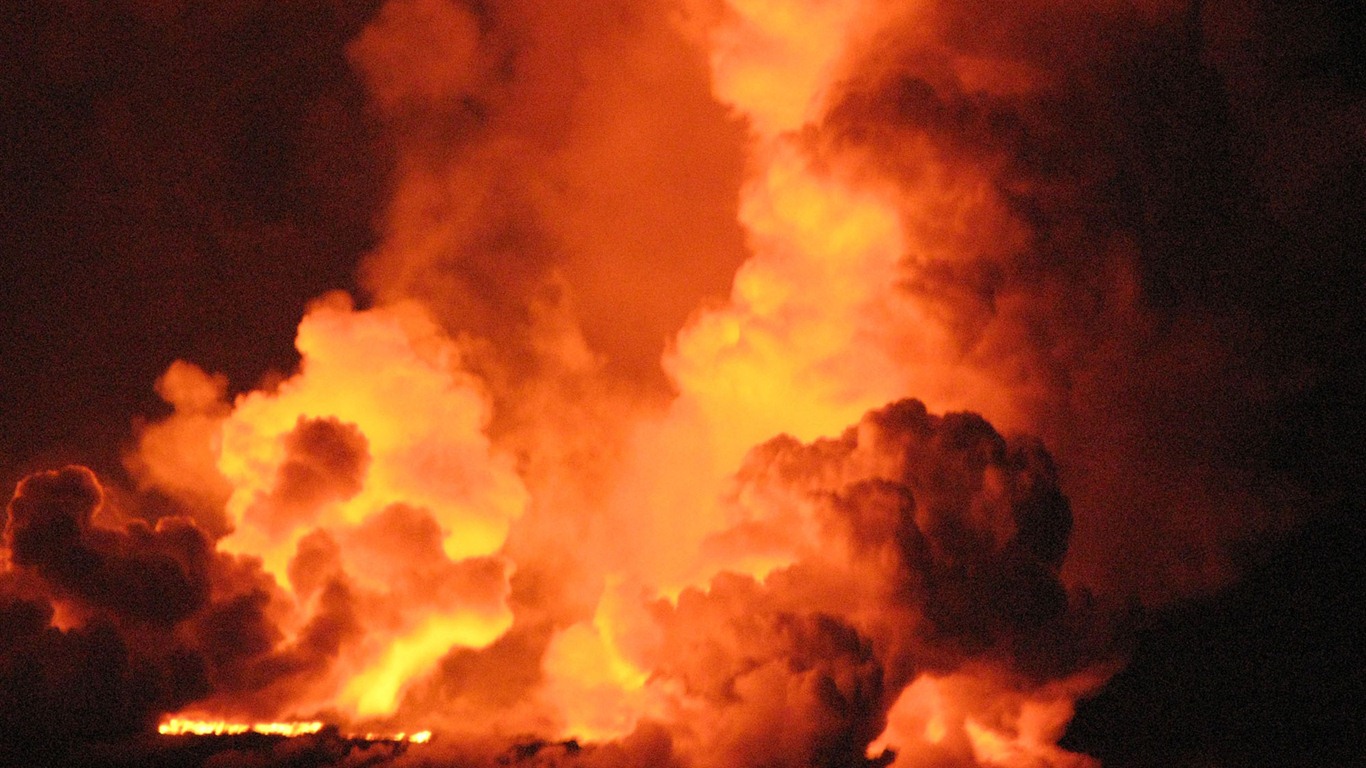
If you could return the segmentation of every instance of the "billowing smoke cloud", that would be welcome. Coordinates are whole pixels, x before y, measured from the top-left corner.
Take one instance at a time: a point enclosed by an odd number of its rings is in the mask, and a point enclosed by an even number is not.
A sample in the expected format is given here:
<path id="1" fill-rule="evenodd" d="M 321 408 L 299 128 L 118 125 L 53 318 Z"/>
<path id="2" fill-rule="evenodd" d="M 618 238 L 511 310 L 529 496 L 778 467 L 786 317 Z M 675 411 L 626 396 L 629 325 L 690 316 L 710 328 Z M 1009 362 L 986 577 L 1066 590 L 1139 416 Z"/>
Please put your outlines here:
<path id="1" fill-rule="evenodd" d="M 280 593 L 253 562 L 215 552 L 212 540 L 190 519 L 164 516 L 153 527 L 137 519 L 122 525 L 94 474 L 80 466 L 32 475 L 20 484 L 8 506 L 4 531 L 5 701 L 0 710 L 7 724 L 4 752 L 56 755 L 59 745 L 126 738 L 153 726 L 162 714 L 219 691 L 266 695 L 266 689 L 287 675 L 317 670 L 306 649 L 277 647 L 280 634 L 266 614 Z M 273 709 L 279 702 L 243 697 L 234 704 L 242 711 Z"/>
<path id="2" fill-rule="evenodd" d="M 869 414 L 840 437 L 806 445 L 781 437 L 755 449 L 738 475 L 731 499 L 736 524 L 714 536 L 717 549 L 751 552 L 762 541 L 791 560 L 761 579 L 723 573 L 706 590 L 686 589 L 674 603 L 657 603 L 660 637 L 650 685 L 681 690 L 683 697 L 703 700 L 682 726 L 694 741 L 691 761 L 721 765 L 743 764 L 747 755 L 763 754 L 784 765 L 857 765 L 872 739 L 886 728 L 888 710 L 912 681 L 962 674 L 981 688 L 953 702 L 975 716 L 986 734 L 1003 727 L 1006 743 L 1021 737 L 1008 716 L 992 721 L 987 713 L 1011 696 L 1027 700 L 1048 683 L 1088 672 L 1107 650 L 1089 634 L 1100 630 L 1081 595 L 1070 601 L 1057 576 L 1072 519 L 1049 456 L 1031 441 L 1006 441 L 980 418 L 969 414 L 930 417 L 918 401 L 904 401 Z M 967 717 L 935 734 L 890 731 L 882 743 L 913 755 L 927 742 L 958 742 L 964 764 L 989 751 L 989 738 L 964 730 Z"/>
<path id="3" fill-rule="evenodd" d="M 1287 482 L 1270 416 L 1301 404 L 1342 350 L 1258 351 L 1284 330 L 1250 315 L 1289 311 L 1274 289 L 1282 254 L 1325 245 L 1285 213 L 1296 199 L 1284 178 L 1246 178 L 1279 135 L 1250 110 L 1261 72 L 1229 51 L 1259 23 L 1212 4 L 867 2 L 575 3 L 392 0 L 354 11 L 344 53 L 367 94 L 366 114 L 388 139 L 391 197 L 374 215 L 380 240 L 361 265 L 362 306 L 335 292 L 311 304 L 297 330 L 298 368 L 248 391 L 187 361 L 171 364 L 155 387 L 172 412 L 139 425 L 124 462 L 131 489 L 79 467 L 30 475 L 7 508 L 0 610 L 6 613 L 0 715 L 17 750 L 67 737 L 97 741 L 145 731 L 165 714 L 226 720 L 319 719 L 364 731 L 438 731 L 430 760 L 534 765 L 1091 765 L 1055 746 L 1078 698 L 1094 692 L 1119 663 L 1117 633 L 1127 601 L 1156 605 L 1230 580 L 1239 544 L 1282 525 L 1318 498 Z M 364 761 L 330 736 L 312 743 L 318 762 Z M 198 17 L 153 3 L 138 11 L 171 29 Z M 1306 173 L 1329 174 L 1335 150 L 1326 142 Z M 240 754 L 219 761 L 288 761 L 288 755 Z M 379 758 L 418 765 L 425 757 L 397 749 Z"/>
<path id="4" fill-rule="evenodd" d="M 703 298 L 719 298 L 742 255 L 740 230 L 735 224 L 736 184 L 742 161 L 740 128 L 710 96 L 704 53 L 680 33 L 680 7 L 595 2 L 554 9 L 530 1 L 489 4 L 412 0 L 387 3 L 348 50 L 398 148 L 395 188 L 384 222 L 385 241 L 362 268 L 365 284 L 379 299 L 422 299 L 448 328 L 480 336 L 505 349 L 497 363 L 525 376 L 527 366 L 550 365 L 569 335 L 581 335 L 613 371 L 650 386 L 659 386 L 658 358 L 666 342 Z"/>
<path id="5" fill-rule="evenodd" d="M 895 185 L 908 240 L 902 286 L 911 303 L 930 308 L 937 337 L 911 325 L 892 332 L 948 367 L 947 375 L 921 375 L 910 389 L 934 401 L 971 404 L 995 420 L 1042 436 L 1066 465 L 1079 514 L 1073 576 L 1102 589 L 1120 589 L 1157 601 L 1215 586 L 1232 575 L 1229 554 L 1236 540 L 1280 523 L 1258 484 L 1256 459 L 1235 456 L 1257 439 L 1265 402 L 1278 385 L 1238 367 L 1253 354 L 1239 320 L 1173 281 L 1172 271 L 1214 249 L 1236 249 L 1225 209 L 1237 174 L 1212 68 L 1199 49 L 1199 7 L 1017 4 L 1003 10 L 948 2 L 887 9 L 891 17 L 849 61 L 822 133 L 822 152 L 856 157 L 861 169 Z M 995 395 L 973 393 L 959 381 L 965 369 L 988 381 Z M 1145 72 L 1160 55 L 1162 80 L 1154 83 Z M 1179 110 L 1179 122 L 1163 124 L 1160 115 Z M 1145 553 L 1141 561 L 1124 556 L 1129 547 Z M 1182 104 L 1205 94 L 1210 101 Z"/>
<path id="6" fill-rule="evenodd" d="M 125 531 L 110 531 L 92 525 L 92 515 L 102 500 L 100 487 L 93 474 L 81 467 L 29 477 L 17 490 L 9 509 L 4 533 L 11 563 L 36 574 L 60 595 L 68 595 L 92 607 L 153 624 L 167 625 L 188 617 L 207 601 L 209 594 L 208 571 L 211 549 L 208 539 L 196 528 L 170 517 L 153 528 L 136 522 Z"/>

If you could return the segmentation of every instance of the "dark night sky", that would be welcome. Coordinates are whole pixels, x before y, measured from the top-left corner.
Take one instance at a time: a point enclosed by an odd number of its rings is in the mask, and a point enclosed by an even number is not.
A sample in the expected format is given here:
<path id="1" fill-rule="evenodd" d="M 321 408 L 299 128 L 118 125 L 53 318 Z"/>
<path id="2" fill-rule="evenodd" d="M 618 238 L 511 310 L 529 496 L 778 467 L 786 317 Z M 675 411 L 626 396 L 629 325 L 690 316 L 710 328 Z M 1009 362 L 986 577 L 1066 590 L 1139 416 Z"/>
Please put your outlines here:
<path id="1" fill-rule="evenodd" d="M 378 2 L 204 3 L 170 21 L 159 3 L 5 2 L 0 40 L 0 478 L 7 490 L 28 471 L 77 460 L 115 478 L 133 418 L 162 412 L 152 382 L 177 357 L 226 374 L 237 391 L 294 364 L 293 333 L 306 301 L 331 288 L 355 289 L 356 263 L 376 243 L 375 223 L 385 201 L 388 148 L 344 51 Z M 1151 251 L 1170 255 L 1147 264 L 1146 287 L 1156 305 L 1209 307 L 1245 322 L 1247 365 L 1287 385 L 1270 407 L 1263 452 L 1271 467 L 1310 492 L 1312 514 L 1299 530 L 1247 553 L 1248 577 L 1225 592 L 1140 617 L 1132 667 L 1080 712 L 1069 741 L 1116 766 L 1366 765 L 1366 634 L 1362 628 L 1363 483 L 1361 358 L 1366 277 L 1366 7 L 1360 2 L 1241 3 L 1270 33 L 1249 49 L 1217 51 L 1218 39 L 1202 41 L 1225 66 L 1219 79 L 1201 81 L 1161 64 L 1167 52 L 1153 52 L 1152 177 L 1133 180 L 1178 192 L 1149 211 Z"/>
<path id="2" fill-rule="evenodd" d="M 236 388 L 250 387 L 268 369 L 287 370 L 293 365 L 292 332 L 307 300 L 328 289 L 350 287 L 357 258 L 372 243 L 371 224 L 381 200 L 382 152 L 362 110 L 363 92 L 348 68 L 342 47 L 368 16 L 362 3 L 343 13 L 328 3 L 213 4 L 174 23 L 158 24 L 153 4 L 140 17 L 116 4 L 8 3 L 0 46 L 3 104 L 0 247 L 6 296 L 0 392 L 0 473 L 10 485 L 22 470 L 75 458 L 112 471 L 132 416 L 159 408 L 151 385 L 169 362 L 180 357 L 227 374 Z"/>

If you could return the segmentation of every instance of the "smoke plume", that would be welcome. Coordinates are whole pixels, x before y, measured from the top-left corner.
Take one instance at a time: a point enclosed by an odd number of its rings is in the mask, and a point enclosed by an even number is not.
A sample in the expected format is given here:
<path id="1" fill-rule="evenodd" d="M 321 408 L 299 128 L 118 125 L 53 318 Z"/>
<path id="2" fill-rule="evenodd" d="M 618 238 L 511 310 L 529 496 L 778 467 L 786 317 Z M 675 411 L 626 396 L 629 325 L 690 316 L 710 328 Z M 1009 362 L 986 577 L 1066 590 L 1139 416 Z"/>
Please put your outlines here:
<path id="1" fill-rule="evenodd" d="M 154 382 L 161 410 L 136 421 L 119 467 L 70 466 L 27 474 L 6 507 L 0 571 L 0 759 L 101 743 L 113 764 L 147 757 L 136 744 L 170 716 L 212 723 L 327 722 L 297 747 L 240 743 L 210 764 L 484 764 L 616 766 L 1095 766 L 1057 745 L 1076 706 L 1121 667 L 1133 612 L 1216 590 L 1238 577 L 1241 552 L 1307 517 L 1333 495 L 1279 452 L 1286 418 L 1341 394 L 1329 372 L 1353 351 L 1285 319 L 1297 310 L 1345 328 L 1351 216 L 1299 219 L 1350 158 L 1302 118 L 1361 132 L 1361 101 L 1287 103 L 1278 122 L 1255 107 L 1284 72 L 1238 52 L 1266 41 L 1278 13 L 1259 4 L 1103 0 L 1061 3 L 594 0 L 564 8 L 524 1 L 390 0 L 287 12 L 234 2 L 211 14 L 174 3 L 130 3 L 119 20 L 173 52 L 259 23 L 294 41 L 315 12 L 330 32 L 311 54 L 335 80 L 297 96 L 315 198 L 241 199 L 237 218 L 215 216 L 217 196 L 195 187 L 219 244 L 252 238 L 275 261 L 340 246 L 363 253 L 352 293 L 311 284 L 290 363 L 256 381 L 229 380 L 239 366 L 187 351 Z M 360 747 L 342 734 L 407 734 L 434 731 L 434 743 Z M 1293 175 L 1266 169 L 1300 138 L 1309 157 Z M 280 91 L 311 77 L 279 58 Z M 177 132 L 171 156 L 218 129 Z M 1278 289 L 1291 272 L 1303 283 L 1303 306 Z M 1327 71 L 1322 89 L 1351 89 L 1350 73 Z M 371 240 L 350 231 L 358 215 L 375 228 Z"/>

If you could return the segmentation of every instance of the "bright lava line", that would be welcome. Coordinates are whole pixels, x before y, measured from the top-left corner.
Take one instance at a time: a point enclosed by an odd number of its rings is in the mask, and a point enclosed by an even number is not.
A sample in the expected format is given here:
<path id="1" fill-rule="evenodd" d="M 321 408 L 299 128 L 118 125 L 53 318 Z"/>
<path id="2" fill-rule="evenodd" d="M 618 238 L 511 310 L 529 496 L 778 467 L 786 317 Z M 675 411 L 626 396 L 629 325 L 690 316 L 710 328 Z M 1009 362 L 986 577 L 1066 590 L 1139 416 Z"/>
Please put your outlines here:
<path id="1" fill-rule="evenodd" d="M 219 735 L 238 735 L 250 732 L 266 735 L 293 737 L 315 734 L 321 731 L 324 724 L 319 721 L 240 723 L 221 721 L 196 720 L 184 718 L 172 718 L 158 726 L 158 732 L 165 736 L 188 735 L 202 736 Z M 428 730 L 415 732 L 343 734 L 343 738 L 371 741 L 402 742 L 425 744 L 431 740 L 432 732 Z"/>

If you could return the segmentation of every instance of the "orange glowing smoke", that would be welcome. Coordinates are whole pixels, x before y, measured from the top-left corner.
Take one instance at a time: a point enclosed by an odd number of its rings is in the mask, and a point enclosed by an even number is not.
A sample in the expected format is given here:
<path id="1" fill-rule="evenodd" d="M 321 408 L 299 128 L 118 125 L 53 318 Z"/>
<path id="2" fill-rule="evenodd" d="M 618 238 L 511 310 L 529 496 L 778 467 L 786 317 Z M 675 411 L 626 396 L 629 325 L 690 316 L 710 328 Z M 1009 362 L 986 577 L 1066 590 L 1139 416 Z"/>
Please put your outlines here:
<path id="1" fill-rule="evenodd" d="M 334 720 L 369 729 L 364 737 L 426 742 L 428 725 L 451 734 L 585 739 L 702 766 L 833 763 L 896 751 L 896 765 L 1088 765 L 1055 746 L 1076 699 L 1101 684 L 1108 670 L 1059 575 L 1072 521 L 1052 460 L 1037 442 L 1000 433 L 970 408 L 1013 431 L 1028 424 L 1039 394 L 1032 372 L 989 370 L 959 345 L 952 312 L 908 290 L 978 233 L 1012 248 L 1022 237 L 981 171 L 959 167 L 923 137 L 904 148 L 923 173 L 916 184 L 889 182 L 862 152 L 822 133 L 857 50 L 878 44 L 883 25 L 906 20 L 878 3 L 730 1 L 716 19 L 700 18 L 714 96 L 743 126 L 748 161 L 736 216 L 749 250 L 725 301 L 699 308 L 669 342 L 660 364 L 673 392 L 663 403 L 610 379 L 576 315 L 573 270 L 529 274 L 504 328 L 495 307 L 452 307 L 468 283 L 442 297 L 440 264 L 478 239 L 465 168 L 426 146 L 462 99 L 500 103 L 479 84 L 496 72 L 531 78 L 480 37 L 484 18 L 445 0 L 390 0 L 352 50 L 384 118 L 405 132 L 387 241 L 369 269 L 382 301 L 364 310 L 340 293 L 315 301 L 298 326 L 299 370 L 228 402 L 226 381 L 178 361 L 156 385 L 175 413 L 141 430 L 129 467 L 141 487 L 177 500 L 215 540 L 218 567 L 257 591 L 216 581 L 205 600 L 220 613 L 190 634 L 205 647 L 229 618 L 250 613 L 256 657 L 212 656 L 206 675 L 217 686 L 190 705 L 221 719 L 169 718 L 161 733 L 311 733 Z M 482 173 L 522 151 L 559 156 L 518 133 L 518 139 L 450 150 Z M 963 80 L 980 89 L 1028 89 L 1031 74 L 975 60 L 954 62 Z M 523 189 L 527 211 L 561 207 L 553 163 Z M 485 119 L 525 127 L 525 116 L 498 113 Z M 525 36 L 553 34 L 529 21 Z"/>
<path id="2" fill-rule="evenodd" d="M 479 383 L 460 370 L 460 351 L 415 308 L 398 306 L 361 313 L 353 311 L 345 298 L 331 297 L 315 305 L 300 327 L 298 345 L 303 361 L 297 374 L 272 389 L 243 396 L 216 421 L 216 469 L 232 489 L 225 508 L 234 531 L 220 542 L 221 550 L 261 557 L 266 572 L 291 591 L 292 610 L 280 622 L 290 643 L 327 609 L 327 585 L 344 586 L 367 620 L 367 635 L 344 645 L 330 673 L 295 703 L 334 704 L 359 717 L 391 714 L 407 680 L 425 671 L 454 647 L 483 647 L 497 638 L 512 624 L 506 600 L 513 565 L 497 554 L 512 520 L 522 514 L 527 495 L 508 458 L 494 449 L 483 431 L 489 417 L 487 398 Z M 144 433 L 141 463 L 153 478 L 173 475 L 160 442 L 173 435 L 200 436 L 204 413 L 193 393 L 209 390 L 208 378 L 185 364 L 177 364 L 162 381 L 162 390 L 178 409 L 171 420 Z"/>
<path id="3" fill-rule="evenodd" d="M 991 766 L 1037 765 L 1094 768 L 1100 763 L 1084 756 L 1068 753 L 1055 745 L 1072 716 L 1076 696 L 1099 685 L 1098 678 L 1067 680 L 1030 692 L 1015 692 L 982 682 L 992 674 L 985 669 L 942 677 L 922 675 L 903 691 L 889 713 L 887 730 L 867 748 L 871 759 L 890 749 L 899 754 L 898 765 L 977 764 Z"/>

